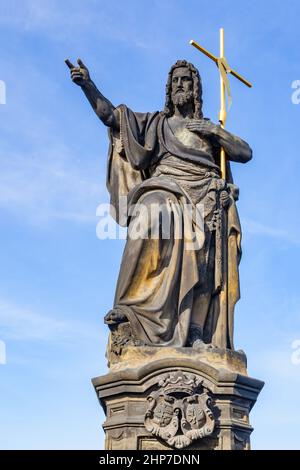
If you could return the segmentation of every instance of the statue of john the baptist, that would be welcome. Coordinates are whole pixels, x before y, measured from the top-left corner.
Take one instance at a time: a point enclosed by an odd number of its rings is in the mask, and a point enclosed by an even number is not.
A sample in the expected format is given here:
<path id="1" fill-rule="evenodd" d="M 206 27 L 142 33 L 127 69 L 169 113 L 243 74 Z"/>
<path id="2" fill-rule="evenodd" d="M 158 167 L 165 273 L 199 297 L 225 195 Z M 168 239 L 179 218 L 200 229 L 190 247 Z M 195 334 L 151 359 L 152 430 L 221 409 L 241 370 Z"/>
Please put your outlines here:
<path id="1" fill-rule="evenodd" d="M 205 343 L 216 347 L 233 349 L 233 322 L 234 308 L 239 296 L 239 282 L 238 267 L 241 255 L 241 230 L 236 204 L 238 189 L 233 183 L 228 160 L 244 163 L 251 159 L 252 151 L 247 143 L 202 116 L 202 85 L 198 70 L 185 60 L 179 60 L 171 67 L 167 81 L 164 111 L 148 113 L 134 112 L 125 105 L 115 106 L 101 94 L 91 79 L 87 68 L 80 59 L 77 67 L 67 60 L 73 82 L 81 87 L 96 114 L 109 129 L 110 148 L 108 158 L 107 186 L 117 222 L 128 226 L 128 235 L 120 269 L 113 309 L 105 316 L 105 321 L 113 331 L 126 323 L 135 344 L 156 346 L 195 347 Z M 163 230 L 158 230 L 158 236 L 151 237 L 155 217 L 145 218 L 143 211 L 130 211 L 137 203 L 146 208 L 162 208 L 169 219 L 169 237 L 164 236 Z M 228 312 L 226 320 L 220 318 L 220 295 L 223 279 L 223 252 L 227 258 L 228 294 Z M 227 154 L 227 181 L 221 178 L 219 155 L 222 146 Z M 190 241 L 196 231 L 202 229 L 202 243 L 191 250 Z M 122 223 L 119 202 L 120 197 L 127 198 L 127 215 Z M 198 228 L 195 215 L 198 207 L 202 207 L 202 223 Z M 138 225 L 143 236 L 129 236 Z M 185 207 L 193 207 L 192 216 L 188 216 Z M 224 211 L 226 215 L 225 231 L 222 223 Z M 175 236 L 181 231 L 182 236 Z"/>

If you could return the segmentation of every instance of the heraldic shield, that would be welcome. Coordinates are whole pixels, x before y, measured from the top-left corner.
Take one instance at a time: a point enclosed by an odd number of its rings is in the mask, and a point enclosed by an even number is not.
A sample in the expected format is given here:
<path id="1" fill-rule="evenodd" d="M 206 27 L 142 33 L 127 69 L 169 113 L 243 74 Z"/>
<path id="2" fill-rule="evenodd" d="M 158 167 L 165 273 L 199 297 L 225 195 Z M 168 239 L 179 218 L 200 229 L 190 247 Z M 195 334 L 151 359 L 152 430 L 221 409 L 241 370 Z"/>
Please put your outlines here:
<path id="1" fill-rule="evenodd" d="M 151 393 L 147 398 L 149 406 L 146 412 L 144 424 L 148 431 L 164 440 L 169 445 L 178 449 L 181 449 L 188 446 L 194 441 L 205 437 L 211 434 L 214 430 L 215 420 L 210 405 L 210 398 L 207 390 L 203 386 L 203 381 L 193 374 L 178 371 L 170 374 L 159 382 L 159 389 Z"/>

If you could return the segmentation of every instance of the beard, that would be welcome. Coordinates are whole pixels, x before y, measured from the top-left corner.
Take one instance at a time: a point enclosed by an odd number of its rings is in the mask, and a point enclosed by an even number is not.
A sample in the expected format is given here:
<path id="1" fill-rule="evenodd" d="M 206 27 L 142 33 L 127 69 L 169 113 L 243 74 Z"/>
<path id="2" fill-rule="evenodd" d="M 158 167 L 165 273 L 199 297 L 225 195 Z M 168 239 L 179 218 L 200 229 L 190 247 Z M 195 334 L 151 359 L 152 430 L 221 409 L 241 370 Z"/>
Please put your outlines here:
<path id="1" fill-rule="evenodd" d="M 174 105 L 176 106 L 180 106 L 180 107 L 192 102 L 193 102 L 193 93 L 192 91 L 188 91 L 186 92 L 178 92 L 174 94 L 172 94 L 172 100 Z"/>

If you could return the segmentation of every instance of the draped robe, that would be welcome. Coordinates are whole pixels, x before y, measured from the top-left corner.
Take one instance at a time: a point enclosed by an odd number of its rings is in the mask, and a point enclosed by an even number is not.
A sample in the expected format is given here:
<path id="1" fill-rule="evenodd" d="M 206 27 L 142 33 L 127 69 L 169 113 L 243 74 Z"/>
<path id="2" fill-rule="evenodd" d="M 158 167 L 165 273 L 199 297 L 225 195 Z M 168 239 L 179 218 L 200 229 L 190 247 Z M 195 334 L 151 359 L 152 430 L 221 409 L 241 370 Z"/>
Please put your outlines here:
<path id="1" fill-rule="evenodd" d="M 133 336 L 147 345 L 183 347 L 187 345 L 190 327 L 194 310 L 206 308 L 201 325 L 204 341 L 218 347 L 233 349 L 233 317 L 235 304 L 239 298 L 239 287 L 238 266 L 241 254 L 241 230 L 234 197 L 230 191 L 230 201 L 227 213 L 226 233 L 222 232 L 223 209 L 220 204 L 220 192 L 227 189 L 226 182 L 220 178 L 219 166 L 209 153 L 186 145 L 173 134 L 164 113 L 135 113 L 122 104 L 118 109 L 120 113 L 120 136 L 109 130 L 110 144 L 107 174 L 107 184 L 113 208 L 112 214 L 120 225 L 128 225 L 128 231 L 139 222 L 140 214 L 130 213 L 130 209 L 138 202 L 149 208 L 152 204 L 167 207 L 170 218 L 170 238 L 164 238 L 160 236 L 156 239 L 147 236 L 150 232 L 152 222 L 143 226 L 145 237 L 133 239 L 128 235 L 121 265 L 113 308 L 124 313 L 129 320 Z M 197 249 L 189 249 L 188 242 L 198 230 L 196 217 L 188 217 L 184 208 L 189 203 L 194 209 L 199 202 L 204 206 L 204 224 L 202 228 L 203 244 Z M 220 318 L 220 291 L 222 287 L 222 255 L 225 243 L 227 244 L 228 258 L 228 306 L 226 318 Z M 126 198 L 128 211 L 124 213 L 124 207 L 119 204 L 120 198 Z M 183 237 L 176 238 L 175 234 L 179 225 L 183 228 Z M 202 299 L 208 299 L 208 305 L 204 306 Z"/>

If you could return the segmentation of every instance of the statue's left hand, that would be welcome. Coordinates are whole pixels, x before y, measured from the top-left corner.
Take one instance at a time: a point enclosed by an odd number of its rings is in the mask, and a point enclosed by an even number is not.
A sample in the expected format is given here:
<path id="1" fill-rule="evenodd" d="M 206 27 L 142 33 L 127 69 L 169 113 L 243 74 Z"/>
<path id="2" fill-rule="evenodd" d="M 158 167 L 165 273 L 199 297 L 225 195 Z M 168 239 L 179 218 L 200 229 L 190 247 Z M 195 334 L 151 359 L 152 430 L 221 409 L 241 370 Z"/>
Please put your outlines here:
<path id="1" fill-rule="evenodd" d="M 230 199 L 230 197 L 227 191 L 226 190 L 222 190 L 220 196 L 220 201 L 223 208 L 226 209 L 229 207 Z"/>
<path id="2" fill-rule="evenodd" d="M 207 119 L 202 119 L 198 120 L 194 119 L 196 120 L 192 120 L 187 123 L 186 128 L 191 131 L 200 134 L 201 136 L 208 137 L 215 137 L 219 134 L 218 133 L 219 126 L 216 125 L 209 120 Z"/>

